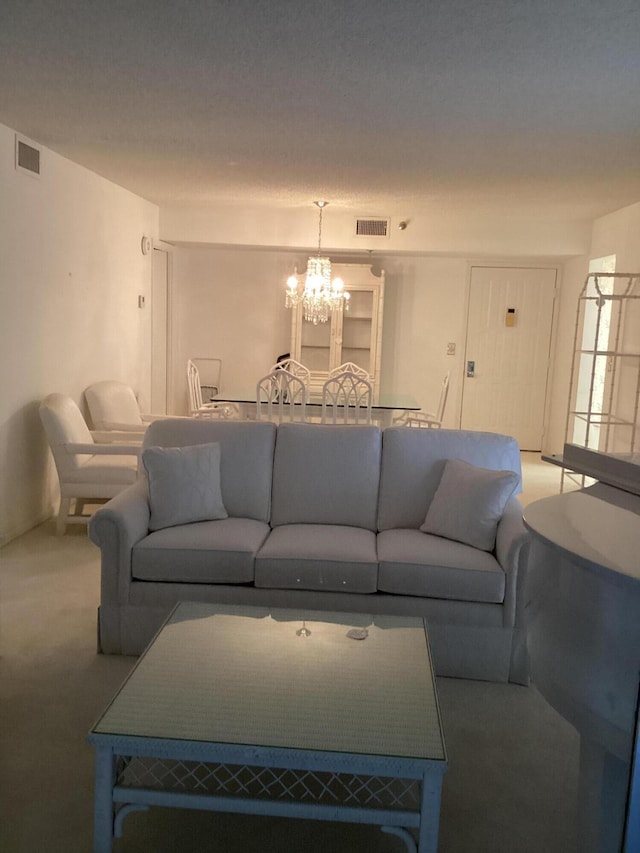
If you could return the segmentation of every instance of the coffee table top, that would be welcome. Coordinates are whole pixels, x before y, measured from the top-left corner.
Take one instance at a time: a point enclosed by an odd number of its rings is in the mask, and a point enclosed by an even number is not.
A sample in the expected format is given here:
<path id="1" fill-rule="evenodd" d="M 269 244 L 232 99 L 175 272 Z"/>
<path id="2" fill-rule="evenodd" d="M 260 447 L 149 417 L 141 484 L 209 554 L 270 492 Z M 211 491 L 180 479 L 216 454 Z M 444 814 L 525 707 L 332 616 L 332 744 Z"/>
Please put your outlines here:
<path id="1" fill-rule="evenodd" d="M 98 734 L 169 739 L 446 760 L 426 632 L 423 619 L 229 606 L 182 602 L 177 607 L 91 731 Z M 347 635 L 351 629 L 366 629 L 366 639 L 353 639 Z M 304 622 L 310 636 L 297 635 Z"/>

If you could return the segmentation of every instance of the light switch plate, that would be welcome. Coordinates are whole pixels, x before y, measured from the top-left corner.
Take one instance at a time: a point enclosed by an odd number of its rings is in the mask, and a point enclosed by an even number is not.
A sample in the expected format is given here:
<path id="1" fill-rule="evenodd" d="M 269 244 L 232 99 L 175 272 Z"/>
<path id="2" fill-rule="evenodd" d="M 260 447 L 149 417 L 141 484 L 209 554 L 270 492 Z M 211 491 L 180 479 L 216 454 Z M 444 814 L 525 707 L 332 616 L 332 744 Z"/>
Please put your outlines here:
<path id="1" fill-rule="evenodd" d="M 447 345 L 446 351 L 446 355 L 449 356 L 455 356 L 456 352 L 456 343 L 454 342 L 449 342 Z"/>

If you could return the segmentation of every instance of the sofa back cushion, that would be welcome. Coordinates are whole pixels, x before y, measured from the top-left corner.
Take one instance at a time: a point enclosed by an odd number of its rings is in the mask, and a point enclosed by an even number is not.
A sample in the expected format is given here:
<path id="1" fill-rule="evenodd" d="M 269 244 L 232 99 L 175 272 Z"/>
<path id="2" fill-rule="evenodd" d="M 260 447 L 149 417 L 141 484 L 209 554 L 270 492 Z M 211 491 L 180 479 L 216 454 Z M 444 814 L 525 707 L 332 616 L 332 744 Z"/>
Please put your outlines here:
<path id="1" fill-rule="evenodd" d="M 272 509 L 271 523 L 273 527 L 286 524 L 320 524 L 343 525 L 375 530 L 381 455 L 381 429 L 373 425 L 350 425 L 292 424 L 288 423 L 278 426 L 274 465 Z"/>
<path id="2" fill-rule="evenodd" d="M 216 442 L 220 444 L 220 481 L 223 504 L 229 516 L 255 519 L 269 523 L 270 517 L 273 458 L 276 428 L 274 424 L 267 422 L 233 421 L 229 420 L 176 418 L 156 421 L 150 424 L 144 436 L 143 447 L 183 447 Z"/>
<path id="3" fill-rule="evenodd" d="M 475 466 L 488 469 L 513 471 L 519 476 L 515 493 L 521 492 L 521 467 L 519 447 L 515 439 L 501 434 L 464 430 L 439 430 L 391 427 L 384 430 L 378 517 L 378 530 L 401 528 L 421 528 L 439 485 L 447 459 L 460 459 Z"/>

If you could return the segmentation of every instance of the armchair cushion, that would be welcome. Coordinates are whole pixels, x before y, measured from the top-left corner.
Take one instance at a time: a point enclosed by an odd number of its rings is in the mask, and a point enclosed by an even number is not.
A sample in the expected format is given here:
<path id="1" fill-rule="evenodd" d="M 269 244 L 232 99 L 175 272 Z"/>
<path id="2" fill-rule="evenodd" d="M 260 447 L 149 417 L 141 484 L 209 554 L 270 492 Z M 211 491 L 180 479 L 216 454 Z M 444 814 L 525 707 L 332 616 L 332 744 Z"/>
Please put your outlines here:
<path id="1" fill-rule="evenodd" d="M 142 462 L 148 478 L 150 513 L 149 529 L 153 531 L 182 524 L 227 518 L 228 514 L 223 502 L 220 484 L 220 443 L 213 442 L 199 445 L 173 448 L 149 447 L 142 451 Z"/>
<path id="2" fill-rule="evenodd" d="M 519 476 L 512 471 L 497 471 L 477 467 L 462 460 L 453 458 L 446 461 L 441 480 L 420 530 L 425 533 L 436 535 L 464 543 L 485 551 L 492 551 L 495 545 L 497 525 L 509 500 L 519 484 Z"/>

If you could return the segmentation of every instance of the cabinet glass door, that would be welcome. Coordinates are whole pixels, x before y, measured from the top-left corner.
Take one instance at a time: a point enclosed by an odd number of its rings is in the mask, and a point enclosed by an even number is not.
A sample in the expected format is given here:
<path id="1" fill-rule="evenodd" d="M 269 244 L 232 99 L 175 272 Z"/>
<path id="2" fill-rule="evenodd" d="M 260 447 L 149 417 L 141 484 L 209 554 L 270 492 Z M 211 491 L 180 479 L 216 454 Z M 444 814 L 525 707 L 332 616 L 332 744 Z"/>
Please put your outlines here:
<path id="1" fill-rule="evenodd" d="M 315 325 L 310 322 L 303 322 L 301 329 L 301 338 L 300 361 L 313 372 L 329 372 L 330 366 L 331 322 Z"/>
<path id="2" fill-rule="evenodd" d="M 369 373 L 373 373 L 375 367 L 371 362 L 372 332 L 373 305 L 374 295 L 372 290 L 359 290 L 351 292 L 349 310 L 343 314 L 342 323 L 342 344 L 340 362 L 352 362 L 361 367 Z"/>

